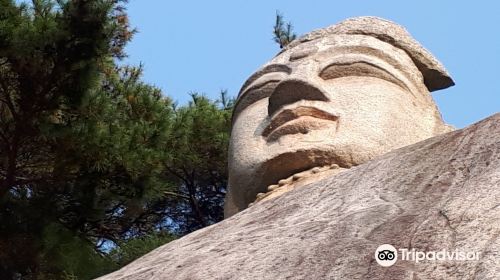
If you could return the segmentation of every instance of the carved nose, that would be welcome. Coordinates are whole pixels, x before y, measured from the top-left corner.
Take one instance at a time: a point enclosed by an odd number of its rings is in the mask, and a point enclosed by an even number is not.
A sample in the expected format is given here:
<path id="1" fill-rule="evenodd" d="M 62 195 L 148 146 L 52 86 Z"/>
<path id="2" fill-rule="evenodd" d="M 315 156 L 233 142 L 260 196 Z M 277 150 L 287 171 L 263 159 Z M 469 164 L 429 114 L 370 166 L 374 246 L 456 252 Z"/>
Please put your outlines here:
<path id="1" fill-rule="evenodd" d="M 307 82 L 297 79 L 289 79 L 283 81 L 278 84 L 273 92 L 269 98 L 268 115 L 271 116 L 278 110 L 282 107 L 286 105 L 302 100 L 329 101 L 327 95 L 321 90 Z"/>

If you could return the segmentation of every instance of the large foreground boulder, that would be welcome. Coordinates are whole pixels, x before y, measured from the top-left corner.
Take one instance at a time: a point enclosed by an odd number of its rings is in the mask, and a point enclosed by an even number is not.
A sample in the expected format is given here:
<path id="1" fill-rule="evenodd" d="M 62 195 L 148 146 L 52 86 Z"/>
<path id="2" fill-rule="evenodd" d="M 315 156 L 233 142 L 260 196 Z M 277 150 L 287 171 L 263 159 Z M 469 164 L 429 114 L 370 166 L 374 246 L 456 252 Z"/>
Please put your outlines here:
<path id="1" fill-rule="evenodd" d="M 396 150 L 359 166 L 291 191 L 270 200 L 259 202 L 247 209 L 215 225 L 200 230 L 160 247 L 116 272 L 99 279 L 486 279 L 500 279 L 500 113 L 467 128 L 431 138 L 413 145 Z M 438 251 L 479 253 L 479 260 L 422 260 L 418 262 L 398 259 L 394 265 L 387 267 L 380 266 L 375 259 L 375 251 L 380 244 L 390 244 L 397 248 L 405 248 L 423 252 Z"/>

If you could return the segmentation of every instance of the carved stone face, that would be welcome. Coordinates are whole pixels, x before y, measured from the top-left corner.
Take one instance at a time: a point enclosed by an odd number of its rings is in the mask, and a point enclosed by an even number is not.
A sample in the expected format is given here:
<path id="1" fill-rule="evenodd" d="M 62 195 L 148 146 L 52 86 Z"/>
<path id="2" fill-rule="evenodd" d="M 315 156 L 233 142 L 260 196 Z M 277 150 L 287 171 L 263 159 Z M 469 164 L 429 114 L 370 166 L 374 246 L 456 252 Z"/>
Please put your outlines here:
<path id="1" fill-rule="evenodd" d="M 300 171 L 335 163 L 343 167 L 358 165 L 390 150 L 411 144 L 449 130 L 443 122 L 424 82 L 424 77 L 407 52 L 388 43 L 367 35 L 345 34 L 333 34 L 300 44 L 281 53 L 248 79 L 240 92 L 234 112 L 229 158 L 229 191 L 226 201 L 226 217 L 247 207 L 255 198 L 256 193 L 264 191 L 267 186 Z"/>

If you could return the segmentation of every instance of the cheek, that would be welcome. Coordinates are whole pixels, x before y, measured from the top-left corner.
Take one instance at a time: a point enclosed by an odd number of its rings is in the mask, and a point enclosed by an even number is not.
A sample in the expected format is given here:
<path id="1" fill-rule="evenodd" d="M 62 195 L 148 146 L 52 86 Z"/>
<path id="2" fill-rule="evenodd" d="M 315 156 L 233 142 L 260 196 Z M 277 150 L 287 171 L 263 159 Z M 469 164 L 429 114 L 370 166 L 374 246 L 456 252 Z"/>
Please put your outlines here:
<path id="1" fill-rule="evenodd" d="M 267 114 L 268 99 L 266 98 L 258 101 L 241 111 L 235 122 L 234 121 L 231 134 L 230 149 L 229 148 L 230 158 L 236 159 L 237 162 L 245 166 L 252 165 L 259 161 L 259 159 L 263 157 L 262 153 L 264 149 L 265 142 L 257 132 L 265 121 Z"/>
<path id="2" fill-rule="evenodd" d="M 416 102 L 416 98 L 410 93 L 391 83 L 377 79 L 369 79 L 365 77 L 363 81 L 347 80 L 340 86 L 331 89 L 333 102 L 337 104 L 342 112 L 339 128 L 339 136 L 350 137 L 353 144 L 382 151 L 414 143 L 427 138 L 429 129 L 432 125 L 426 113 Z"/>

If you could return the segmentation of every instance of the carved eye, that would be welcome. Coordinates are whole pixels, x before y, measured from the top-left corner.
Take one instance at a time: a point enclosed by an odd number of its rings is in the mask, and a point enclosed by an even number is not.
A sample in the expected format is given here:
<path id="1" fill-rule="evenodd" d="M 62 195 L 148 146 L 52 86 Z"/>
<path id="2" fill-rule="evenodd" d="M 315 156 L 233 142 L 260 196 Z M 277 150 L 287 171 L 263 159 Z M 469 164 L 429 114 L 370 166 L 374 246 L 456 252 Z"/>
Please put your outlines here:
<path id="1" fill-rule="evenodd" d="M 361 62 L 338 63 L 332 64 L 324 68 L 319 74 L 322 79 L 327 80 L 351 76 L 361 76 L 372 77 L 382 79 L 388 81 L 397 85 L 406 90 L 409 90 L 407 86 L 400 80 L 386 70 L 376 65 L 366 62 L 359 61 Z"/>
<path id="2" fill-rule="evenodd" d="M 262 99 L 270 96 L 278 84 L 282 80 L 269 80 L 264 83 L 256 85 L 251 87 L 242 95 L 238 101 L 237 105 L 233 114 L 236 115 L 250 105 Z"/>
<path id="3" fill-rule="evenodd" d="M 259 100 L 264 98 L 269 97 L 274 90 L 277 85 L 280 81 L 281 80 L 269 80 L 262 84 L 258 85 L 252 87 L 246 91 L 245 96 L 247 100 L 249 103 L 253 103 Z"/>
<path id="4" fill-rule="evenodd" d="M 299 60 L 303 58 L 307 57 L 317 52 L 318 51 L 318 47 L 316 46 L 310 46 L 306 47 L 303 47 L 299 49 L 294 51 L 290 56 L 289 61 L 294 61 Z"/>

